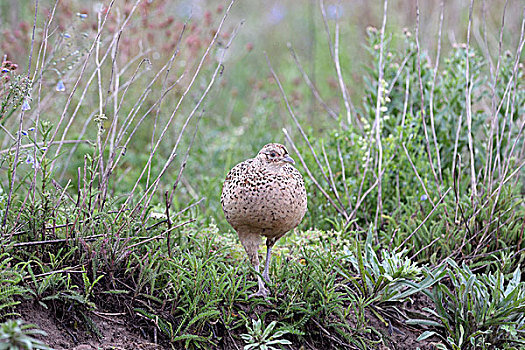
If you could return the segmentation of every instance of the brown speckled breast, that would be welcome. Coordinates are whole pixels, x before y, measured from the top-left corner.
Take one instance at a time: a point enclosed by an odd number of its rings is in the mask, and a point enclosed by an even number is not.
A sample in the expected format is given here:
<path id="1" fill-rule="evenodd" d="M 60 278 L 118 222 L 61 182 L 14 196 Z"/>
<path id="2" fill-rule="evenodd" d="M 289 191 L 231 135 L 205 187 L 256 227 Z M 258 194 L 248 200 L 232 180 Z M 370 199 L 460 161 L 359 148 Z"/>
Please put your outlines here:
<path id="1" fill-rule="evenodd" d="M 222 189 L 221 203 L 227 220 L 236 231 L 243 230 L 248 230 L 270 237 L 281 236 L 288 231 L 296 227 L 301 221 L 307 209 L 307 197 L 303 179 L 300 173 L 290 163 L 280 167 L 265 166 L 257 159 L 248 159 L 232 168 L 227 176 Z"/>

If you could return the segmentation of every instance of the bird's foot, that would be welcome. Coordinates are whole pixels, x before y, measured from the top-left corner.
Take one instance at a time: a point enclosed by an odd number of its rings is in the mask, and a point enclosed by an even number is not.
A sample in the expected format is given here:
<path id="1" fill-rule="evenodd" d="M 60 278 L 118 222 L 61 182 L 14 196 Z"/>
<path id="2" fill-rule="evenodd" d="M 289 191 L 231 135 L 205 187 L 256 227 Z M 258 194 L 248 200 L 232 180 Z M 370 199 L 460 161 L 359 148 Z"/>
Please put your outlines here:
<path id="1" fill-rule="evenodd" d="M 262 288 L 258 288 L 260 289 L 255 293 L 252 294 L 248 296 L 248 300 L 249 299 L 256 297 L 260 297 L 265 298 L 269 296 L 270 294 L 270 292 L 267 288 L 263 287 Z"/>

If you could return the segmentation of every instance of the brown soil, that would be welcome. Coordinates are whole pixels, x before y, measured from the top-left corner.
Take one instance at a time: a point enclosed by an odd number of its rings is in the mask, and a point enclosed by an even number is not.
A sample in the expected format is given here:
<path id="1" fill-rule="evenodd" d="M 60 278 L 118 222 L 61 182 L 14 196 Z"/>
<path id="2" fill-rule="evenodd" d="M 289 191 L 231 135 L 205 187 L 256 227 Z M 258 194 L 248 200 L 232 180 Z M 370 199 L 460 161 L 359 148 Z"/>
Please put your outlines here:
<path id="1" fill-rule="evenodd" d="M 50 311 L 45 309 L 39 305 L 31 303 L 25 303 L 16 309 L 25 322 L 35 324 L 48 334 L 40 339 L 53 348 L 59 350 L 110 350 L 160 350 L 164 348 L 135 333 L 130 331 L 126 320 L 123 316 L 117 315 L 102 315 L 91 314 L 90 317 L 99 332 L 98 337 L 95 333 L 88 332 L 78 325 L 71 327 L 63 323 Z"/>
<path id="2" fill-rule="evenodd" d="M 44 308 L 38 304 L 31 302 L 25 302 L 17 307 L 17 311 L 25 322 L 35 324 L 47 333 L 46 337 L 39 338 L 53 348 L 59 350 L 65 349 L 70 350 L 152 350 L 173 349 L 166 344 L 161 345 L 150 339 L 151 329 L 144 330 L 139 319 L 132 320 L 123 313 L 95 312 L 88 315 L 93 324 L 88 326 L 86 321 L 79 319 L 77 315 L 72 316 L 73 311 L 67 312 L 56 312 Z M 379 319 L 372 311 L 365 311 L 365 316 L 369 325 L 382 334 L 382 338 L 387 340 L 387 346 L 382 345 L 376 349 L 383 350 L 413 350 L 419 347 L 422 350 L 432 350 L 436 349 L 435 345 L 439 343 L 439 339 L 435 336 L 418 343 L 417 338 L 423 333 L 423 329 L 410 326 L 404 323 L 404 319 L 411 317 L 418 318 L 416 314 L 421 314 L 424 307 L 431 306 L 425 295 L 420 294 L 412 298 L 412 302 L 407 302 L 394 308 L 389 307 L 374 310 L 384 319 Z M 355 348 L 347 344 L 343 343 L 338 336 L 334 329 L 325 329 L 313 319 L 307 327 L 309 331 L 305 338 L 305 343 L 301 345 L 300 349 L 341 348 Z M 241 349 L 246 345 L 227 331 L 220 335 L 222 339 L 217 346 L 221 349 Z M 264 304 L 258 305 L 236 305 L 249 314 L 261 314 L 272 308 L 271 304 Z M 354 317 L 349 316 L 348 323 L 352 329 L 358 327 L 354 321 Z M 371 341 L 378 340 L 378 335 L 373 332 L 369 335 Z M 162 343 L 161 334 L 158 341 Z M 63 317 L 55 316 L 64 313 Z"/>
<path id="3" fill-rule="evenodd" d="M 428 338 L 422 341 L 417 341 L 417 339 L 426 329 L 417 328 L 407 324 L 403 321 L 408 318 L 421 318 L 421 315 L 430 316 L 428 313 L 423 311 L 424 307 L 432 308 L 433 304 L 426 295 L 420 293 L 412 296 L 410 300 L 403 303 L 395 308 L 388 308 L 380 313 L 387 323 L 386 324 L 367 309 L 366 314 L 370 323 L 368 324 L 383 334 L 385 339 L 389 339 L 390 342 L 389 347 L 383 349 L 409 350 L 413 350 L 418 348 L 422 350 L 432 350 L 436 349 L 436 345 L 440 343 L 440 339 L 436 336 Z"/>

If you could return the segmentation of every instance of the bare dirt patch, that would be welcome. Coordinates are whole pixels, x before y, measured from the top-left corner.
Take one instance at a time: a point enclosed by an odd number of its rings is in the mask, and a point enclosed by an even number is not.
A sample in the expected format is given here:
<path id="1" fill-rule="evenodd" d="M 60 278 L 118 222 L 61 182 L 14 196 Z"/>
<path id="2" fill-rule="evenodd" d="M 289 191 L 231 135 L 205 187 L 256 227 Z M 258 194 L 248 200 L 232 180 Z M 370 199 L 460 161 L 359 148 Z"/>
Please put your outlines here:
<path id="1" fill-rule="evenodd" d="M 147 329 L 140 318 L 133 319 L 121 312 L 112 312 L 108 309 L 124 309 L 113 302 L 106 300 L 104 312 L 97 311 L 89 313 L 89 319 L 82 320 L 81 313 L 76 310 L 57 310 L 47 309 L 34 302 L 23 302 L 17 309 L 24 321 L 35 324 L 47 333 L 46 337 L 39 338 L 53 348 L 59 350 L 117 350 L 121 349 L 130 350 L 153 350 L 172 349 L 159 332 L 158 345 L 152 338 L 152 328 Z M 386 345 L 378 345 L 377 349 L 384 350 L 412 350 L 418 348 L 422 350 L 433 350 L 439 341 L 437 337 L 430 338 L 423 341 L 416 340 L 425 330 L 407 325 L 404 321 L 408 315 L 421 314 L 424 307 L 431 306 L 425 295 L 417 295 L 411 300 L 397 306 L 398 312 L 393 312 L 394 308 L 376 310 L 384 319 L 380 319 L 370 311 L 364 311 L 367 322 L 376 332 L 381 333 Z M 300 344 L 295 343 L 290 349 L 313 349 L 344 348 L 349 345 L 342 342 L 334 328 L 325 329 L 316 320 L 310 320 L 307 326 L 309 330 L 305 336 L 304 343 Z M 220 339 L 217 344 L 217 349 L 242 349 L 245 344 L 240 340 L 238 333 L 219 328 L 213 333 Z M 252 306 L 241 304 L 237 306 L 255 318 L 260 314 L 269 312 L 273 307 L 270 303 Z M 372 331 L 369 340 L 373 343 L 381 338 Z M 347 320 L 350 327 L 356 326 L 353 314 Z M 183 348 L 183 344 L 172 344 L 177 348 Z"/>
<path id="2" fill-rule="evenodd" d="M 59 350 L 90 350 L 94 349 L 101 350 L 110 349 L 114 350 L 121 349 L 130 350 L 137 349 L 160 350 L 165 348 L 130 330 L 129 323 L 124 317 L 116 315 L 106 316 L 101 317 L 94 314 L 90 314 L 90 318 L 99 333 L 86 331 L 84 325 L 74 323 L 70 325 L 57 318 L 50 310 L 46 310 L 42 306 L 32 303 L 23 303 L 17 310 L 21 315 L 24 321 L 35 324 L 48 334 L 40 339 L 53 348 Z"/>

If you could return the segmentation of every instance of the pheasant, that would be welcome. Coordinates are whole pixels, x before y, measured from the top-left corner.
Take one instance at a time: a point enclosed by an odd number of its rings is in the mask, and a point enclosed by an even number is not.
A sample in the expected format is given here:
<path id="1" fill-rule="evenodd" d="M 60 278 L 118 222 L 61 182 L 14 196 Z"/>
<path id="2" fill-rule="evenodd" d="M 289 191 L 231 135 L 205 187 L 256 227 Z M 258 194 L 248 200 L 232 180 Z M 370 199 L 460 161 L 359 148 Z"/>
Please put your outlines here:
<path id="1" fill-rule="evenodd" d="M 232 168 L 224 181 L 221 198 L 221 203 L 226 219 L 235 230 L 257 274 L 258 286 L 258 291 L 248 297 L 260 296 L 265 297 L 269 295 L 269 291 L 266 287 L 264 281 L 270 283 L 269 270 L 272 248 L 277 240 L 300 223 L 307 209 L 307 196 L 302 175 L 293 167 L 294 161 L 289 155 L 285 146 L 277 143 L 271 143 L 264 146 L 259 152 L 255 158 L 245 160 Z M 262 275 L 264 280 L 260 276 L 258 248 L 264 235 L 267 249 L 264 271 Z"/>

